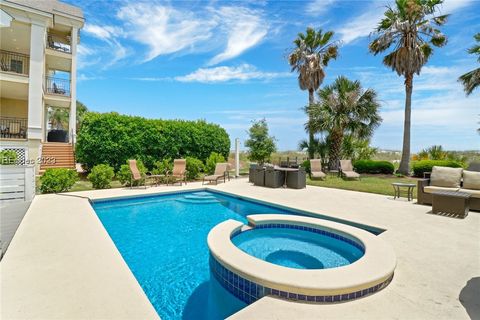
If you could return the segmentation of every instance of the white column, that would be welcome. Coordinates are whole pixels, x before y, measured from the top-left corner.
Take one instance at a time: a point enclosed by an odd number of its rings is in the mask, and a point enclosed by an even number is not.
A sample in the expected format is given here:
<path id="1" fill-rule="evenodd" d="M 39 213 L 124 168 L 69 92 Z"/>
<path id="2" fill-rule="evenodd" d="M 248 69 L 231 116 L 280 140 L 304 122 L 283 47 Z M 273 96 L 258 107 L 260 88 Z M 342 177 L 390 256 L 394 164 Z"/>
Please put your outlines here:
<path id="1" fill-rule="evenodd" d="M 74 143 L 76 138 L 76 79 L 77 71 L 76 73 L 77 57 L 77 50 L 78 32 L 78 28 L 73 27 L 71 33 L 71 52 L 72 56 L 71 65 L 71 71 L 70 75 L 71 79 L 70 88 L 71 101 L 69 121 L 69 132 L 70 130 L 69 139 L 70 143 Z"/>
<path id="2" fill-rule="evenodd" d="M 240 149 L 240 143 L 239 138 L 236 138 L 235 141 L 235 176 L 236 178 L 239 177 L 240 163 L 239 157 Z"/>
<path id="3" fill-rule="evenodd" d="M 45 59 L 45 48 L 46 28 L 45 26 L 32 23 L 31 26 L 30 51 L 29 83 L 28 100 L 28 139 L 35 139 L 42 140 L 43 99 L 43 87 Z"/>

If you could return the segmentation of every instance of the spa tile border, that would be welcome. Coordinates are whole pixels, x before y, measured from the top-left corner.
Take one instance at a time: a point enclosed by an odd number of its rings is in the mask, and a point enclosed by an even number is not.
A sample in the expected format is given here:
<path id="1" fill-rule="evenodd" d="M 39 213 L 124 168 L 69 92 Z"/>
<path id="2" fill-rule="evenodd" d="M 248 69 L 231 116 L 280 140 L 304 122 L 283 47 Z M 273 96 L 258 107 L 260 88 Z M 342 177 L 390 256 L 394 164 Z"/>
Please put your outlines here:
<path id="1" fill-rule="evenodd" d="M 209 259 L 211 275 L 228 291 L 245 303 L 250 304 L 265 296 L 276 296 L 280 298 L 302 302 L 319 303 L 333 303 L 349 301 L 372 294 L 386 287 L 393 280 L 393 273 L 388 279 L 381 283 L 366 289 L 335 295 L 322 295 L 316 296 L 300 294 L 293 292 L 282 291 L 272 288 L 266 287 L 244 278 L 228 269 L 218 262 L 212 254 Z"/>

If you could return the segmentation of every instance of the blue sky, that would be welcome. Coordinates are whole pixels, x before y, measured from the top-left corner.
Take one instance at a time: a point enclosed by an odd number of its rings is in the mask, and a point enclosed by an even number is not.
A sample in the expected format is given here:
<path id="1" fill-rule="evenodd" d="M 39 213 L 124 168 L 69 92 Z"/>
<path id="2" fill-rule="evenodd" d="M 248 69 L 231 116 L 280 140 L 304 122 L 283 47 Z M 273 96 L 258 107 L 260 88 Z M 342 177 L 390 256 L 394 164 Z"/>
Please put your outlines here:
<path id="1" fill-rule="evenodd" d="M 222 125 L 233 139 L 238 136 L 243 142 L 252 119 L 266 118 L 280 150 L 294 150 L 306 135 L 303 128 L 306 118 L 301 109 L 308 101 L 308 93 L 299 89 L 296 75 L 291 73 L 286 58 L 296 35 L 308 26 L 335 31 L 335 40 L 341 41 L 340 56 L 326 68 L 327 75 L 323 84 L 330 84 L 339 74 L 361 81 L 364 88 L 373 88 L 380 94 L 383 122 L 372 139 L 372 145 L 385 149 L 400 149 L 402 144 L 404 97 L 403 79 L 381 64 L 382 57 L 368 54 L 369 35 L 380 19 L 388 1 L 343 1 L 335 0 L 301 1 L 168 1 L 75 1 L 69 1 L 85 10 L 86 23 L 81 33 L 81 43 L 79 47 L 77 98 L 92 110 L 102 112 L 114 111 L 151 118 L 205 119 Z M 479 66 L 475 58 L 465 52 L 473 44 L 473 34 L 480 31 L 480 0 L 446 0 L 440 12 L 452 14 L 443 30 L 450 40 L 446 47 L 436 49 L 433 56 L 414 81 L 412 124 L 412 150 L 415 151 L 438 143 L 451 150 L 480 149 L 480 136 L 476 133 L 480 111 L 480 89 L 467 98 L 456 80 L 463 73 Z"/>

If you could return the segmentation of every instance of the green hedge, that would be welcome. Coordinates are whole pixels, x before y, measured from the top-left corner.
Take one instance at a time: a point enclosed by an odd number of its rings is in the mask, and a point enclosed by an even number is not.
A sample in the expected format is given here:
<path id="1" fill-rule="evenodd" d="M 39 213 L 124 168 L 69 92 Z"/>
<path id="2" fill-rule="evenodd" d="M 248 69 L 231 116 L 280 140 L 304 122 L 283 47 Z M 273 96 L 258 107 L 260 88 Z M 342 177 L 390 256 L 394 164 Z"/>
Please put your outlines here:
<path id="1" fill-rule="evenodd" d="M 376 174 L 393 174 L 395 169 L 394 170 L 394 166 L 391 162 L 387 161 L 364 160 L 357 160 L 354 164 L 355 171 L 359 173 Z"/>
<path id="2" fill-rule="evenodd" d="M 78 135 L 76 147 L 76 159 L 88 169 L 98 164 L 108 164 L 117 170 L 129 159 L 139 159 L 150 169 L 154 167 L 154 163 L 162 159 L 171 158 L 170 159 L 192 157 L 205 161 L 212 152 L 217 152 L 227 158 L 230 150 L 230 140 L 226 131 L 218 125 L 203 121 L 163 120 L 147 119 L 140 117 L 127 116 L 116 113 L 86 113 L 83 123 Z"/>
<path id="3" fill-rule="evenodd" d="M 62 168 L 48 168 L 45 172 L 40 178 L 41 185 L 40 186 L 40 191 L 43 193 L 56 193 L 63 192 L 67 191 L 72 188 L 75 183 L 79 178 L 77 172 L 73 170 Z"/>
<path id="4" fill-rule="evenodd" d="M 435 166 L 450 167 L 455 168 L 459 168 L 463 167 L 463 164 L 459 162 L 451 160 L 421 160 L 423 161 L 418 161 L 414 163 L 413 162 L 412 169 L 414 173 L 414 176 L 419 177 L 423 177 L 424 172 L 431 172 L 434 165 Z"/>

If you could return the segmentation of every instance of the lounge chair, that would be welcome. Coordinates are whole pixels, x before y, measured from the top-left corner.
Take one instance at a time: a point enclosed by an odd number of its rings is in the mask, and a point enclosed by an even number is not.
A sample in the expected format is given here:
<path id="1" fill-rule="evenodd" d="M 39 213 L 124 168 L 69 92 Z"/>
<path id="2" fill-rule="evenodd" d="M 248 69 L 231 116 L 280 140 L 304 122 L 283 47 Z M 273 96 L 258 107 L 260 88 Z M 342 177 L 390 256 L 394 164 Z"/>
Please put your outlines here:
<path id="1" fill-rule="evenodd" d="M 129 165 L 131 173 L 130 184 L 130 188 L 134 187 L 133 186 L 133 182 L 135 181 L 139 181 L 140 182 L 145 179 L 144 177 L 138 169 L 136 160 L 129 160 Z M 144 185 L 146 189 L 146 185 L 144 181 Z"/>
<path id="2" fill-rule="evenodd" d="M 310 173 L 311 179 L 325 179 L 326 175 L 322 170 L 321 160 L 319 159 L 312 159 L 311 161 L 310 159 L 311 171 L 311 175 Z"/>
<path id="3" fill-rule="evenodd" d="M 351 160 L 340 160 L 340 167 L 341 173 L 345 178 L 350 179 L 360 179 L 360 174 L 354 171 L 353 166 Z"/>
<path id="4" fill-rule="evenodd" d="M 184 159 L 175 159 L 174 162 L 173 170 L 171 172 L 167 172 L 166 178 L 167 182 L 167 186 L 170 181 L 173 185 L 176 182 L 180 182 L 180 186 L 183 183 L 187 184 L 187 179 L 186 160 Z"/>
<path id="5" fill-rule="evenodd" d="M 204 176 L 202 184 L 203 184 L 207 181 L 210 183 L 214 181 L 215 181 L 215 184 L 218 184 L 218 180 L 223 178 L 224 182 L 226 182 L 226 179 L 230 180 L 229 174 L 228 171 L 229 164 L 227 163 L 217 163 L 216 165 L 214 174 L 212 175 Z"/>

